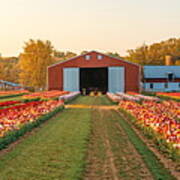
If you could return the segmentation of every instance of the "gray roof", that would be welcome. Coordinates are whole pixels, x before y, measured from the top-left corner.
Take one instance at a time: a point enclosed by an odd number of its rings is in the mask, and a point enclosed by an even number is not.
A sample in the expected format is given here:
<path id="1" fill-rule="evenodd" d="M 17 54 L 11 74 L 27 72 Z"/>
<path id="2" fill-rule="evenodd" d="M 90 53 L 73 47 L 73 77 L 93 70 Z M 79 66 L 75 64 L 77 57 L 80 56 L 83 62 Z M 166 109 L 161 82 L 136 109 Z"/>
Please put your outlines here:
<path id="1" fill-rule="evenodd" d="M 0 80 L 0 83 L 6 84 L 12 86 L 17 87 L 21 87 L 22 85 L 15 83 L 10 82 L 2 80 Z"/>
<path id="2" fill-rule="evenodd" d="M 167 78 L 169 73 L 173 73 L 175 77 L 176 78 L 180 78 L 180 66 L 144 66 L 144 78 Z"/>

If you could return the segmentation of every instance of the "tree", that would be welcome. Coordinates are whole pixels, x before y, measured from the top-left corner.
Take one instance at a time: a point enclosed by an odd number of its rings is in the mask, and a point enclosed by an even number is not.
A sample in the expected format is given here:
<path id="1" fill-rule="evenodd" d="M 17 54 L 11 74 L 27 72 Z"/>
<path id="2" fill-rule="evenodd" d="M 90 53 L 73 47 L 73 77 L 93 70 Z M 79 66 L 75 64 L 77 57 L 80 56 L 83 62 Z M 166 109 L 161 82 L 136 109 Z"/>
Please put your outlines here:
<path id="1" fill-rule="evenodd" d="M 3 80 L 4 78 L 4 72 L 3 74 L 4 70 L 4 65 L 1 61 L 0 64 L 0 80 Z"/>
<path id="2" fill-rule="evenodd" d="M 56 50 L 55 49 L 53 53 L 55 58 L 55 59 L 59 60 L 58 61 L 70 59 L 71 58 L 77 56 L 77 54 L 73 52 L 68 51 L 66 52 Z"/>
<path id="3" fill-rule="evenodd" d="M 89 52 L 85 50 L 80 53 L 82 55 L 83 55 L 88 53 Z"/>
<path id="4" fill-rule="evenodd" d="M 171 38 L 171 39 L 150 45 L 148 46 L 144 44 L 142 46 L 135 49 L 128 50 L 128 55 L 126 58 L 131 61 L 134 62 L 138 63 L 142 65 L 150 65 L 148 64 L 155 65 L 164 65 L 164 60 L 166 55 L 171 55 L 175 57 L 178 56 L 180 56 L 180 38 Z"/>
<path id="5" fill-rule="evenodd" d="M 180 60 L 176 60 L 175 66 L 176 65 L 180 66 Z"/>
<path id="6" fill-rule="evenodd" d="M 18 82 L 18 78 L 19 70 L 17 65 L 18 61 L 18 59 L 14 57 L 10 57 L 6 58 L 2 58 L 0 61 L 0 79 L 8 81 L 15 82 L 15 83 Z"/>
<path id="7" fill-rule="evenodd" d="M 105 54 L 108 54 L 106 55 L 116 58 L 121 58 L 121 56 L 116 52 L 109 52 Z"/>
<path id="8" fill-rule="evenodd" d="M 148 50 L 148 46 L 144 44 L 140 47 L 138 48 L 137 48 L 134 50 L 130 50 L 126 51 L 130 54 L 129 55 L 127 58 L 129 60 L 135 63 L 140 63 L 142 65 L 146 64 L 148 60 L 147 57 Z"/>
<path id="9" fill-rule="evenodd" d="M 68 59 L 72 58 L 76 56 L 77 56 L 77 54 L 73 52 L 67 51 L 65 55 L 65 58 Z"/>
<path id="10" fill-rule="evenodd" d="M 55 57 L 64 59 L 65 56 L 65 52 L 54 50 L 54 54 L 53 52 L 54 56 Z"/>
<path id="11" fill-rule="evenodd" d="M 43 90 L 46 86 L 47 78 L 46 79 L 47 73 L 47 66 L 51 65 L 53 62 L 52 56 L 53 52 L 53 48 L 50 41 L 46 41 L 44 42 L 40 40 L 28 40 L 30 41 L 25 43 L 24 51 L 20 56 L 19 64 L 20 70 L 19 79 L 20 83 L 26 86 L 34 87 L 35 89 L 38 88 L 43 88 Z"/>

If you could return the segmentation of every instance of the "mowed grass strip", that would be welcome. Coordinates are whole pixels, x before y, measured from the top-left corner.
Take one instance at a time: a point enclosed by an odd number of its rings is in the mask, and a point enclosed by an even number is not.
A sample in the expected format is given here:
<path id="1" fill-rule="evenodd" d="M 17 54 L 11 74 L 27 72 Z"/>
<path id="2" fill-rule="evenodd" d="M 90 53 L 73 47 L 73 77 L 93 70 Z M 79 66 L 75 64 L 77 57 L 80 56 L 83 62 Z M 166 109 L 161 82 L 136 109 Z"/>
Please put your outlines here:
<path id="1" fill-rule="evenodd" d="M 114 103 L 108 99 L 105 95 L 101 96 L 80 96 L 76 99 L 74 101 L 73 100 L 71 104 L 77 104 L 92 105 L 113 105 Z"/>
<path id="2" fill-rule="evenodd" d="M 83 171 L 85 167 L 85 159 L 88 143 L 90 132 L 90 121 L 91 115 L 90 110 L 86 109 L 73 109 L 69 110 L 65 110 L 50 120 L 45 124 L 36 132 L 30 136 L 25 139 L 19 144 L 10 152 L 5 154 L 4 156 L 0 156 L 0 180 L 7 180 L 11 179 L 16 180 L 49 180 L 53 179 L 64 180 L 73 180 L 80 179 L 82 175 Z"/>

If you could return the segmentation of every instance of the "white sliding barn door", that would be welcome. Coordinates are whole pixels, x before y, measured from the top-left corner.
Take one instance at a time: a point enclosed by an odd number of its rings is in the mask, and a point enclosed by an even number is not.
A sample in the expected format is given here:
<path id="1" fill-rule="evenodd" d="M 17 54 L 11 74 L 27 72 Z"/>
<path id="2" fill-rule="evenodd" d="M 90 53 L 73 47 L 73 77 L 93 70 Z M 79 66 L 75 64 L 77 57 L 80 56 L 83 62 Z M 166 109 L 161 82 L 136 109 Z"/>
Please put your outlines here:
<path id="1" fill-rule="evenodd" d="M 108 70 L 108 91 L 112 93 L 120 92 L 124 92 L 125 86 L 124 82 L 125 83 L 124 67 L 109 67 Z"/>
<path id="2" fill-rule="evenodd" d="M 79 85 L 80 84 L 79 81 L 79 68 L 64 68 L 63 71 L 63 87 L 64 91 L 78 91 L 80 90 Z"/>

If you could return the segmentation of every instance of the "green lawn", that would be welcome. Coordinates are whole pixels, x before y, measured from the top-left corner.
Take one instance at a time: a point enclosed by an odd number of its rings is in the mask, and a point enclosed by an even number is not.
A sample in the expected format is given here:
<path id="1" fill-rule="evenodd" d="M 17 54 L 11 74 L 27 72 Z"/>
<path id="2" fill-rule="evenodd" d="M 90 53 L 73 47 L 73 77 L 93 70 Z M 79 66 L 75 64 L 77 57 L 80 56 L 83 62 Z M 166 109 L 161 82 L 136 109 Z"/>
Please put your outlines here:
<path id="1" fill-rule="evenodd" d="M 97 96 L 92 97 L 88 96 L 81 96 L 76 99 L 74 101 L 73 100 L 71 104 L 78 104 L 93 105 L 113 105 L 114 103 L 108 99 L 105 95 L 99 97 Z"/>
<path id="2" fill-rule="evenodd" d="M 43 125 L 38 131 L 24 140 L 14 148 L 14 150 L 8 153 L 4 156 L 0 156 L 0 179 L 3 180 L 49 180 L 53 179 L 71 180 L 75 180 L 80 178 L 84 169 L 85 163 L 84 159 L 85 159 L 86 152 L 89 134 L 90 132 L 90 110 L 75 109 L 77 110 L 65 110 L 54 118 L 49 121 Z"/>

